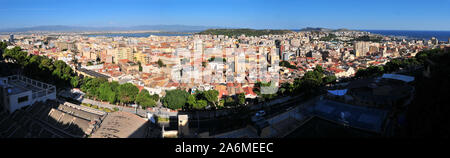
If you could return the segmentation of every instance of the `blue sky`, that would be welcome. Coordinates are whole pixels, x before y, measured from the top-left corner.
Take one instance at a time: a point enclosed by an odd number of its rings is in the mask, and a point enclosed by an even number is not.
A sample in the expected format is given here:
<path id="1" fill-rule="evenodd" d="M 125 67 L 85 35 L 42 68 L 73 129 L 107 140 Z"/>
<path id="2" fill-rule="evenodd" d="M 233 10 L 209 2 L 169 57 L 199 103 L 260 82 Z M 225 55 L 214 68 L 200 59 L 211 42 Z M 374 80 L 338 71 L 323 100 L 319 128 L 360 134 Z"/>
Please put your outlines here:
<path id="1" fill-rule="evenodd" d="M 0 28 L 26 27 L 44 25 L 98 26 L 124 26 L 170 24 L 235 27 L 244 27 L 260 29 L 268 28 L 277 29 L 297 29 L 307 27 L 346 28 L 353 29 L 407 30 L 450 30 L 450 0 L 379 0 L 375 1 L 371 0 L 267 0 L 75 0 L 0 0 L 0 13 L 1 17 Z"/>

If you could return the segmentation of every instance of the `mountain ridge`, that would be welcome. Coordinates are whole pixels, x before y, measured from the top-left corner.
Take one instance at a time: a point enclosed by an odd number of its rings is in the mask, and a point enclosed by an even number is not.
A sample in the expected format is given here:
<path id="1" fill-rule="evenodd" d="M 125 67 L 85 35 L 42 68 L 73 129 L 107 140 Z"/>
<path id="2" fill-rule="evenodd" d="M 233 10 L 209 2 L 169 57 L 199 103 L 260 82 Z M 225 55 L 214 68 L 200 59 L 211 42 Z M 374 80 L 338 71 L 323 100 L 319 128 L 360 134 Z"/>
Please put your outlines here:
<path id="1" fill-rule="evenodd" d="M 140 25 L 124 27 L 116 26 L 102 26 L 96 27 L 80 26 L 58 25 L 42 25 L 40 26 L 25 27 L 15 28 L 10 28 L 0 29 L 0 32 L 40 32 L 38 31 L 47 32 L 71 32 L 94 31 L 156 31 L 179 32 L 197 32 L 202 31 L 207 29 L 218 28 L 223 28 L 225 27 L 209 26 L 204 26 L 182 25 Z"/>

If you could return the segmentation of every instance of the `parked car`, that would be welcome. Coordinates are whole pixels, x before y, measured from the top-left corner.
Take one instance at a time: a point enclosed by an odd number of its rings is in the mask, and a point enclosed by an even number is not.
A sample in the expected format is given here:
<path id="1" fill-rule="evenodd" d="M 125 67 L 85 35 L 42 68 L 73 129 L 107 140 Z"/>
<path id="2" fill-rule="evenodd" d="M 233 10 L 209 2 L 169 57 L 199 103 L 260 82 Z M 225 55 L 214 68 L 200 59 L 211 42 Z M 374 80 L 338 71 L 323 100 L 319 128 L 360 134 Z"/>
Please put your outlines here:
<path id="1" fill-rule="evenodd" d="M 264 110 L 262 110 L 258 111 L 255 115 L 257 116 L 261 116 L 261 117 L 265 115 L 266 114 Z"/>

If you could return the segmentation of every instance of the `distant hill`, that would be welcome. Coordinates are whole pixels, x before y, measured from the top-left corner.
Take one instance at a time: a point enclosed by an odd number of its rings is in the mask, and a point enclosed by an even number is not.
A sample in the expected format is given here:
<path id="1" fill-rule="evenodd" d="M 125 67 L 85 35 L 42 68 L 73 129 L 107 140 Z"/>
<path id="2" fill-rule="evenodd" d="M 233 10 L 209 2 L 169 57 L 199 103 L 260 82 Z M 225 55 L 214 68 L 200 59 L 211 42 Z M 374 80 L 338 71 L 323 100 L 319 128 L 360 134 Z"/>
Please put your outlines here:
<path id="1" fill-rule="evenodd" d="M 306 28 L 301 29 L 298 31 L 315 31 L 326 32 L 333 31 L 331 29 L 321 28 L 306 27 Z"/>
<path id="2" fill-rule="evenodd" d="M 126 27 L 92 27 L 76 26 L 54 25 L 49 25 L 47 26 L 38 26 L 32 27 L 16 28 L 0 29 L 0 32 L 71 32 L 94 31 L 155 31 L 178 32 L 199 32 L 208 29 L 216 28 L 220 28 L 222 27 L 203 26 L 199 26 L 177 25 L 145 25 Z"/>
<path id="3" fill-rule="evenodd" d="M 327 32 L 334 32 L 349 31 L 357 31 L 355 30 L 351 30 L 343 28 L 341 29 L 332 29 L 324 28 L 316 27 L 318 28 L 311 27 L 308 27 L 298 30 L 295 31 L 302 31 L 307 32 L 312 31 Z"/>
<path id="4" fill-rule="evenodd" d="M 210 29 L 203 31 L 196 34 L 211 35 L 218 35 L 235 36 L 239 36 L 244 34 L 247 36 L 260 36 L 272 34 L 273 35 L 279 35 L 289 33 L 294 31 L 288 30 L 264 30 L 246 29 Z"/>

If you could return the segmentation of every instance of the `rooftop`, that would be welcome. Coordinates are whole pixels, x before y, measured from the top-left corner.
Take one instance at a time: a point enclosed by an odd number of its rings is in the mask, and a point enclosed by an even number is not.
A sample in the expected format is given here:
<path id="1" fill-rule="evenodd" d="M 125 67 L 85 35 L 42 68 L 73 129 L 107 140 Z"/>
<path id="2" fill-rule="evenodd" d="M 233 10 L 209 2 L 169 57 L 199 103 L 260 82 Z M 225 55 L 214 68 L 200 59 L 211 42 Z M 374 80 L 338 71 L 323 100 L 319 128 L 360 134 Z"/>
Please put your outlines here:
<path id="1" fill-rule="evenodd" d="M 78 70 L 91 76 L 92 76 L 100 78 L 106 78 L 106 79 L 110 78 L 109 76 L 93 71 L 82 68 L 83 69 L 80 69 Z"/>
<path id="2" fill-rule="evenodd" d="M 382 110 L 378 109 L 358 106 L 354 106 L 343 103 L 333 101 L 329 100 L 322 100 L 317 102 L 314 108 L 315 113 L 323 118 L 342 123 L 346 122 L 345 123 L 353 127 L 370 131 L 380 133 L 378 132 L 382 132 L 382 128 L 385 119 L 387 115 L 387 111 Z M 344 117 L 344 119 L 341 118 Z"/>

